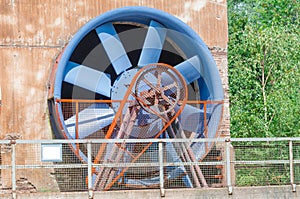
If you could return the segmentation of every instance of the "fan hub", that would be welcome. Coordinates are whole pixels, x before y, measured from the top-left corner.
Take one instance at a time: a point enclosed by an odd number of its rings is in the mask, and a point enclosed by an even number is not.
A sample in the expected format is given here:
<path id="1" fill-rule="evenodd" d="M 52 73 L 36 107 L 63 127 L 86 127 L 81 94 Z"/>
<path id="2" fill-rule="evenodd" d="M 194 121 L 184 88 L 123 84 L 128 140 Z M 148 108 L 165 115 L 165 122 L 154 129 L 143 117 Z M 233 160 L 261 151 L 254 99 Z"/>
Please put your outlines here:
<path id="1" fill-rule="evenodd" d="M 152 114 L 161 115 L 165 115 L 165 114 L 173 111 L 175 107 L 179 102 L 183 100 L 186 92 L 185 87 L 185 82 L 176 69 L 171 66 L 164 64 L 159 63 L 157 64 L 150 64 L 148 68 L 141 74 L 137 80 L 135 87 L 135 93 L 141 106 L 148 112 Z"/>
<path id="2" fill-rule="evenodd" d="M 56 76 L 53 85 L 53 97 L 49 102 L 49 107 L 52 125 L 57 138 L 76 139 L 90 139 L 95 137 L 104 136 L 109 139 L 118 138 L 157 138 L 161 137 L 168 138 L 212 138 L 218 135 L 218 126 L 220 122 L 222 111 L 222 104 L 210 104 L 215 100 L 223 100 L 222 83 L 213 59 L 206 45 L 193 30 L 173 16 L 155 9 L 140 7 L 127 7 L 103 14 L 85 25 L 72 39 L 66 47 L 54 71 Z M 122 149 L 113 143 L 106 144 L 102 143 L 95 158 L 94 163 L 109 163 L 112 159 L 117 163 L 122 161 L 134 163 L 140 157 L 151 162 L 156 161 L 157 149 L 152 143 L 149 150 L 145 147 L 139 149 L 140 143 L 124 144 Z M 153 186 L 158 182 L 158 178 L 150 176 L 142 171 L 143 179 L 136 175 L 124 175 L 122 181 L 119 176 L 125 173 L 127 168 L 108 168 L 102 167 L 93 171 L 93 179 L 94 189 L 107 190 L 116 185 L 119 179 L 127 185 Z M 174 182 L 181 177 L 187 187 L 194 187 L 184 166 L 166 166 L 167 180 Z M 165 147 L 167 161 L 174 162 L 179 162 L 191 155 L 182 153 L 180 147 L 187 147 L 166 142 Z M 193 161 L 199 161 L 205 157 L 213 143 L 196 142 L 189 146 L 188 153 L 194 153 Z M 86 163 L 89 159 L 86 150 L 82 150 L 81 144 L 70 144 L 71 149 L 80 160 Z M 187 105 L 187 99 L 209 100 L 212 102 L 202 105 Z M 141 156 L 137 156 L 132 160 L 130 153 L 146 152 Z M 90 100 L 91 105 L 85 104 L 86 99 Z M 134 167 L 127 172 L 137 171 Z M 129 153 L 124 154 L 125 148 Z M 193 176 L 196 181 L 198 176 Z"/>
<path id="3" fill-rule="evenodd" d="M 112 101 L 117 100 L 123 100 L 125 94 L 133 78 L 138 71 L 138 69 L 133 69 L 125 71 L 124 71 L 115 81 L 111 90 L 111 97 Z M 114 102 L 113 101 L 112 106 L 115 112 L 117 112 L 119 108 L 120 104 L 119 102 Z M 131 100 L 134 98 L 132 97 L 131 96 L 129 100 Z M 124 110 L 126 110 L 125 108 Z"/>

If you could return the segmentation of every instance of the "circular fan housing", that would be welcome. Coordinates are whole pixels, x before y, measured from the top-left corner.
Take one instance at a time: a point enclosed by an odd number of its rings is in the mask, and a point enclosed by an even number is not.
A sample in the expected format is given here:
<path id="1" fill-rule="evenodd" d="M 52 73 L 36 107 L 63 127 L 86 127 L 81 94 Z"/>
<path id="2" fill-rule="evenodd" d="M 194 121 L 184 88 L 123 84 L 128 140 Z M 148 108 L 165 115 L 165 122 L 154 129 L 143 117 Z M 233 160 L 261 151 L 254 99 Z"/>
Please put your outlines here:
<path id="1" fill-rule="evenodd" d="M 52 117 L 51 121 L 56 137 L 70 139 L 103 138 L 115 115 L 131 81 L 135 74 L 144 67 L 150 64 L 162 63 L 173 66 L 184 78 L 188 87 L 188 100 L 209 101 L 223 101 L 223 91 L 220 77 L 214 61 L 206 45 L 196 33 L 187 25 L 175 17 L 165 12 L 156 9 L 144 7 L 124 7 L 107 12 L 93 19 L 80 29 L 65 48 L 59 60 L 55 77 L 53 101 L 49 103 Z M 179 117 L 177 121 L 187 138 L 213 138 L 217 136 L 222 110 L 222 104 L 208 103 L 206 104 L 187 104 Z M 138 113 L 146 115 L 147 121 L 137 121 L 133 128 L 133 135 L 137 128 L 144 126 L 151 130 L 145 138 L 151 138 L 156 135 L 156 131 L 161 129 L 162 122 L 144 107 L 146 111 Z M 212 143 L 205 144 L 201 143 L 195 143 L 191 147 L 197 160 L 201 160 L 207 153 L 206 149 L 211 147 Z M 62 99 L 109 100 L 113 103 L 92 103 L 78 106 L 73 103 L 66 103 Z M 87 155 L 73 143 L 72 147 L 80 160 L 87 161 Z M 172 79 L 176 88 L 176 79 L 170 74 L 166 73 L 161 80 Z M 136 82 L 136 92 L 138 95 L 145 85 L 140 85 Z M 176 103 L 167 111 L 160 111 L 164 114 L 172 109 L 176 109 Z M 159 104 L 152 103 L 154 107 L 160 110 Z M 192 186 L 190 182 L 186 181 L 186 186 Z M 144 79 L 152 79 L 145 75 Z M 179 94 L 175 92 L 175 100 Z M 163 93 L 156 93 L 161 97 Z M 169 135 L 164 137 L 171 138 Z"/>

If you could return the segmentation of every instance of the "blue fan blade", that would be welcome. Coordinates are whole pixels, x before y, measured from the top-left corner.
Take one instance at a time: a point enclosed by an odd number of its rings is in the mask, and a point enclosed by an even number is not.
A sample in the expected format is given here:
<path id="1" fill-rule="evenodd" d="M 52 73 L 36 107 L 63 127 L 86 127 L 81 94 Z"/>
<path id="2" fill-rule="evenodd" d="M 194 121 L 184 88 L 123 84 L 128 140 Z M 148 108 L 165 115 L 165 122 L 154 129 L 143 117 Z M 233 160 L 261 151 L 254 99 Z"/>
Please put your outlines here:
<path id="1" fill-rule="evenodd" d="M 146 125 L 136 126 L 133 127 L 131 132 L 130 133 L 130 138 L 139 138 L 137 139 L 144 138 L 152 138 L 156 136 L 157 132 L 160 132 L 163 127 L 164 126 L 162 121 L 160 120 L 151 121 L 153 120 L 151 119 L 148 120 L 152 123 L 150 123 Z M 144 118 L 141 118 L 139 115 L 136 122 L 141 123 L 141 120 L 144 119 L 147 120 L 145 115 L 144 114 Z M 147 134 L 144 133 L 147 132 Z M 145 121 L 147 122 L 149 121 Z"/>
<path id="2" fill-rule="evenodd" d="M 163 25 L 155 21 L 151 21 L 148 30 L 144 43 L 143 47 L 138 64 L 139 68 L 149 64 L 158 62 L 163 46 L 166 34 L 166 30 Z"/>
<path id="3" fill-rule="evenodd" d="M 94 92 L 100 94 L 110 97 L 111 87 L 111 81 L 108 75 L 104 73 L 85 66 L 74 63 L 69 61 L 66 67 L 70 70 L 65 74 L 64 81 L 72 84 L 86 89 Z"/>
<path id="4" fill-rule="evenodd" d="M 87 108 L 83 110 L 78 113 L 78 127 L 79 139 L 85 138 L 90 135 L 106 126 L 108 126 L 112 121 L 114 117 L 114 111 L 107 104 L 103 104 L 97 103 L 98 104 L 93 104 Z M 64 121 L 69 134 L 74 140 L 76 137 L 76 115 L 75 115 L 70 118 Z"/>
<path id="5" fill-rule="evenodd" d="M 127 184 L 132 185 L 147 186 L 152 186 L 158 184 L 159 184 L 159 180 L 160 180 L 159 176 L 156 177 L 143 179 L 139 180 L 141 179 L 132 179 L 124 178 L 124 183 Z"/>
<path id="6" fill-rule="evenodd" d="M 180 121 L 180 122 L 182 129 L 190 132 L 194 132 L 198 134 L 198 137 L 202 137 L 204 130 L 204 110 L 190 105 L 186 104 L 182 112 L 178 118 Z M 208 108 L 207 111 L 206 115 L 207 121 L 206 120 L 207 124 L 210 117 L 212 112 L 211 108 Z"/>
<path id="7" fill-rule="evenodd" d="M 111 23 L 107 23 L 107 24 L 102 25 L 95 29 L 98 35 L 98 36 L 101 41 L 104 48 L 114 68 L 117 75 L 118 75 L 124 71 L 132 66 L 132 65 L 122 44 L 120 40 L 116 31 Z"/>
<path id="8" fill-rule="evenodd" d="M 175 66 L 175 67 L 182 75 L 185 79 L 187 83 L 188 84 L 189 84 L 194 81 L 200 78 L 201 76 L 200 69 L 201 71 L 201 67 L 200 58 L 199 60 L 198 56 L 193 56 L 193 57 Z"/>
<path id="9" fill-rule="evenodd" d="M 177 166 L 179 167 L 173 166 L 169 166 L 171 167 L 167 167 L 168 174 L 168 179 L 175 179 L 181 176 L 183 181 L 187 187 L 193 187 L 192 183 L 188 175 L 186 175 L 186 170 L 184 166 Z M 167 162 L 173 162 L 178 163 L 182 162 L 179 156 L 178 155 L 173 143 L 167 142 L 166 145 L 167 158 Z M 166 138 L 170 139 L 169 135 L 167 134 L 166 133 Z"/>

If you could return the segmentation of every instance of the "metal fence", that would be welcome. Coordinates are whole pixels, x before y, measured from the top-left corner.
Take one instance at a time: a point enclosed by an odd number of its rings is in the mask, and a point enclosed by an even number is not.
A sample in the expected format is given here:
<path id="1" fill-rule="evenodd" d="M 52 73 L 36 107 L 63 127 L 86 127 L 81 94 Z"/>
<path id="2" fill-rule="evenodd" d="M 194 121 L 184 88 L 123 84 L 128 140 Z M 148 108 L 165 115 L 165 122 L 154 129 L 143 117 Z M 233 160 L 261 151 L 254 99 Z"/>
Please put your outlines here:
<path id="1" fill-rule="evenodd" d="M 19 193 L 44 192 L 87 191 L 91 197 L 94 191 L 101 191 L 131 189 L 160 189 L 163 196 L 165 189 L 174 188 L 227 187 L 230 195 L 234 186 L 252 186 L 291 185 L 291 191 L 296 191 L 296 184 L 300 184 L 300 138 L 236 138 L 226 139 L 220 138 L 218 139 L 104 139 L 82 140 L 1 140 L 1 188 L 0 193 L 10 193 L 14 196 Z M 208 143 L 214 143 L 214 146 L 204 159 L 196 161 L 189 152 L 189 147 L 196 143 L 200 143 L 204 146 Z M 105 146 L 115 154 L 112 159 L 107 158 L 107 161 L 94 162 L 101 146 Z M 78 152 L 86 154 L 87 159 L 83 160 L 78 158 Z M 122 148 L 129 147 L 134 154 L 129 154 Z M 148 145 L 147 152 L 139 154 Z M 80 151 L 73 150 L 78 147 Z M 77 147 L 69 147 L 74 144 Z M 177 156 L 171 155 L 176 152 Z"/>

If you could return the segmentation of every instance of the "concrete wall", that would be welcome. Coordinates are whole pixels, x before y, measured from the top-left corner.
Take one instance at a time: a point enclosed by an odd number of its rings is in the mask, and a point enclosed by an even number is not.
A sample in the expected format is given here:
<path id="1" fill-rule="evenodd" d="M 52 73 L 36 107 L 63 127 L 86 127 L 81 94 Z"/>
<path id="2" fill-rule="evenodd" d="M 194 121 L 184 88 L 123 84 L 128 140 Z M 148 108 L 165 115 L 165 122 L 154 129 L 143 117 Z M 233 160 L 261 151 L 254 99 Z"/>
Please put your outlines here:
<path id="1" fill-rule="evenodd" d="M 226 188 L 212 189 L 186 189 L 166 190 L 164 199 L 229 199 L 292 199 L 300 199 L 300 187 L 297 187 L 296 192 L 292 192 L 291 186 L 275 186 L 273 187 L 245 187 L 239 188 L 237 187 L 233 189 L 233 194 L 229 196 Z M 132 198 L 155 199 L 161 199 L 160 192 L 159 190 L 133 190 L 129 191 L 120 191 L 98 192 L 94 193 L 94 199 L 109 198 L 117 199 Z M 87 192 L 84 193 L 81 192 L 77 193 L 47 193 L 25 194 L 18 194 L 17 199 L 30 199 L 35 198 L 42 199 L 68 199 L 66 198 L 79 199 L 88 198 Z M 10 194 L 0 195 L 2 199 L 7 199 L 11 198 Z"/>
<path id="2" fill-rule="evenodd" d="M 212 50 L 218 65 L 223 75 L 223 82 L 227 85 L 227 67 L 226 56 L 227 34 L 227 12 L 225 0 L 195 0 L 191 1 L 177 0 L 154 1 L 130 0 L 95 1 L 82 0 L 80 1 L 55 0 L 41 1 L 33 0 L 13 1 L 5 0 L 0 2 L 0 53 L 1 65 L 0 69 L 1 79 L 0 83 L 2 100 L 0 123 L 0 138 L 2 138 L 8 133 L 15 132 L 21 134 L 23 139 L 43 139 L 51 137 L 47 116 L 47 83 L 54 60 L 61 50 L 69 40 L 78 30 L 82 26 L 91 19 L 111 9 L 124 6 L 135 5 L 147 6 L 161 9 L 178 17 L 192 27 Z"/>
<path id="3" fill-rule="evenodd" d="M 47 97 L 49 86 L 49 77 L 56 58 L 70 39 L 79 29 L 82 26 L 91 19 L 109 10 L 120 7 L 127 6 L 146 6 L 164 10 L 181 19 L 194 29 L 211 49 L 221 73 L 225 92 L 225 99 L 224 122 L 221 128 L 221 132 L 225 135 L 229 135 L 229 108 L 227 70 L 227 15 L 226 0 L 163 0 L 103 0 L 99 1 L 81 0 L 74 1 L 68 0 L 24 0 L 20 1 L 8 0 L 0 0 L 0 98 L 1 102 L 0 109 L 0 139 L 5 139 L 12 135 L 22 139 L 51 139 L 52 136 L 49 121 L 47 107 Z M 2 164 L 8 159 L 9 154 L 2 154 Z M 24 158 L 31 149 L 23 149 Z M 22 164 L 25 159 L 18 159 L 18 164 Z M 5 178 L 4 173 L 1 178 Z"/>

